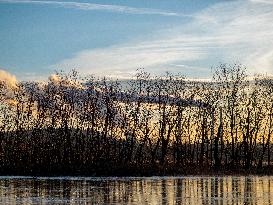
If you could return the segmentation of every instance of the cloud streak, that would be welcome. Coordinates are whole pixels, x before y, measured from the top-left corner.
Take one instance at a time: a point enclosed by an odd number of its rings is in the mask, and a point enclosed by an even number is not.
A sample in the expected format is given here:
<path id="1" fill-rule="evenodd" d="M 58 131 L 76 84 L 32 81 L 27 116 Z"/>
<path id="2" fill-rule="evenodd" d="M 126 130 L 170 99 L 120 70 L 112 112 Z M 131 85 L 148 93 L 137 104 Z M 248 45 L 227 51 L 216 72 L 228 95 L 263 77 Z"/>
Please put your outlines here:
<path id="1" fill-rule="evenodd" d="M 87 74 L 106 75 L 114 77 L 116 76 L 124 78 L 129 77 L 134 73 L 137 68 L 143 67 L 151 72 L 159 73 L 167 70 L 192 73 L 192 76 L 200 74 L 209 75 L 210 70 L 210 66 L 216 65 L 220 62 L 231 62 L 238 61 L 247 66 L 251 73 L 264 73 L 273 74 L 273 26 L 272 22 L 273 16 L 273 3 L 269 0 L 240 0 L 238 1 L 226 1 L 218 3 L 196 13 L 189 15 L 188 23 L 179 24 L 168 30 L 154 31 L 153 35 L 144 36 L 142 40 L 133 41 L 107 47 L 85 50 L 76 53 L 70 58 L 61 60 L 50 67 L 55 69 L 58 68 L 69 70 L 75 68 L 81 72 Z M 0 2 L 13 3 L 51 5 L 53 6 L 85 10 L 98 10 L 111 12 L 137 14 L 151 14 L 167 16 L 180 16 L 182 14 L 150 9 L 129 7 L 125 6 L 72 2 L 53 1 L 11 0 L 0 0 Z"/>
<path id="2" fill-rule="evenodd" d="M 168 47 L 164 47 L 164 43 L 160 44 L 162 43 L 155 41 L 148 44 L 128 45 L 114 46 L 110 48 L 107 48 L 83 51 L 75 55 L 73 58 L 64 60 L 59 64 L 54 66 L 68 69 L 77 68 L 82 72 L 87 73 L 91 73 L 99 75 L 101 74 L 111 76 L 115 76 L 130 77 L 134 71 L 138 68 L 142 67 L 147 68 L 159 66 L 166 63 L 175 61 L 182 58 L 186 61 L 190 61 L 201 58 L 203 54 L 202 51 L 196 51 L 191 48 L 186 48 L 178 49 L 174 44 L 172 48 L 167 42 Z"/>
<path id="3" fill-rule="evenodd" d="M 193 75 L 199 72 L 204 72 L 204 66 L 208 65 L 207 74 L 209 74 L 211 65 L 216 65 L 220 62 L 240 62 L 248 67 L 251 73 L 264 73 L 273 74 L 273 24 L 271 23 L 273 18 L 273 5 L 263 3 L 267 0 L 251 0 L 247 1 L 231 1 L 216 4 L 193 15 L 194 17 L 188 24 L 176 27 L 170 30 L 160 31 L 156 37 L 148 39 L 146 38 L 141 41 L 131 42 L 104 48 L 86 50 L 75 54 L 72 58 L 63 60 L 54 66 L 70 69 L 77 68 L 82 72 L 87 73 L 122 76 L 130 75 L 136 68 L 143 67 L 151 71 L 162 71 L 173 69 L 178 71 L 191 70 Z M 175 64 L 183 64 L 183 67 L 173 66 Z"/>
<path id="4" fill-rule="evenodd" d="M 186 16 L 190 17 L 191 16 L 179 14 L 174 12 L 169 12 L 156 9 L 142 8 L 138 8 L 126 6 L 119 5 L 101 4 L 90 3 L 76 2 L 53 1 L 23 0 L 0 0 L 0 3 L 4 3 L 23 4 L 29 4 L 46 5 L 50 5 L 58 7 L 68 8 L 73 9 L 77 9 L 89 11 L 102 11 L 120 13 L 134 14 L 143 15 L 152 15 L 171 16 Z"/>

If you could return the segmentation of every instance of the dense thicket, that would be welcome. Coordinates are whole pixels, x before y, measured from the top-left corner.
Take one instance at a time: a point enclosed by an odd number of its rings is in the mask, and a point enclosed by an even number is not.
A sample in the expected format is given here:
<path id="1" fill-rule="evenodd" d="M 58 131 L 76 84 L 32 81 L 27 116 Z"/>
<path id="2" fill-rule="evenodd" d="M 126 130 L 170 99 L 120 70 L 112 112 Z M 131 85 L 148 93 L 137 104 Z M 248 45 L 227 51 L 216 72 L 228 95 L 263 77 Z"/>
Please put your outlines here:
<path id="1" fill-rule="evenodd" d="M 228 172 L 259 172 L 266 173 L 272 164 L 273 104 L 273 80 L 264 76 L 248 77 L 244 68 L 240 65 L 230 65 L 222 64 L 216 68 L 214 76 L 210 82 L 190 81 L 181 76 L 172 75 L 168 73 L 164 76 L 157 77 L 140 70 L 133 80 L 127 81 L 116 81 L 103 79 L 87 78 L 80 78 L 77 72 L 73 71 L 67 74 L 61 73 L 54 74 L 47 83 L 21 82 L 11 88 L 4 82 L 0 83 L 1 88 L 0 97 L 0 174 L 39 175 L 140 175 L 208 173 L 217 171 Z"/>

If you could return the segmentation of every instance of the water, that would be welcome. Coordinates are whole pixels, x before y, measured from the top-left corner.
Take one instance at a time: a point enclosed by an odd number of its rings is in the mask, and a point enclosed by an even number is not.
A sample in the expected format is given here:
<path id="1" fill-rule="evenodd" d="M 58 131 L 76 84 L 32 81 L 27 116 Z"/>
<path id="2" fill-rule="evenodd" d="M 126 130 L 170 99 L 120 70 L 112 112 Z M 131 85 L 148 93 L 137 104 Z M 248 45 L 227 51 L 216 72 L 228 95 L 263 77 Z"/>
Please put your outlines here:
<path id="1" fill-rule="evenodd" d="M 206 205 L 209 204 L 229 205 L 252 204 L 258 205 L 267 204 L 273 204 L 273 177 L 269 177 L 265 176 L 261 177 L 256 176 L 242 177 L 236 177 L 228 176 L 226 177 L 165 177 L 127 178 L 77 178 L 71 177 L 49 178 L 39 177 L 41 178 L 23 177 L 0 177 L 0 204 L 134 204 L 138 205 L 143 204 L 195 204 L 193 205 L 202 204 Z"/>

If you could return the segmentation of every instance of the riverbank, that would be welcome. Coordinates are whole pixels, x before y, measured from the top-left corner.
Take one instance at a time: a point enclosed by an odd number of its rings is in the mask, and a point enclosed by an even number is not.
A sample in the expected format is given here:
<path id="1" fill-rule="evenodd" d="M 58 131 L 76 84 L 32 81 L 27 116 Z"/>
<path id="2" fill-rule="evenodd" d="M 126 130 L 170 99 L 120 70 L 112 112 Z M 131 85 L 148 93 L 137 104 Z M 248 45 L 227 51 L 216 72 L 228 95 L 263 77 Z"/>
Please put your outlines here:
<path id="1" fill-rule="evenodd" d="M 72 168 L 67 166 L 62 168 L 62 167 L 57 168 L 49 167 L 41 167 L 35 170 L 26 168 L 8 169 L 0 169 L 0 176 L 28 176 L 57 177 L 61 176 L 98 177 L 140 177 L 163 176 L 220 176 L 237 175 L 241 176 L 256 175 L 262 176 L 263 175 L 273 175 L 273 166 L 268 166 L 260 168 L 253 167 L 253 168 L 247 170 L 242 167 L 230 168 L 232 167 L 220 167 L 217 169 L 209 167 L 191 165 L 193 166 L 186 166 L 188 167 L 171 164 L 163 166 L 159 164 L 149 165 L 143 165 L 139 167 L 133 165 L 129 166 L 122 166 L 122 165 L 113 167 L 105 164 L 105 166 L 99 167 L 93 167 L 85 168 L 87 167 Z"/>

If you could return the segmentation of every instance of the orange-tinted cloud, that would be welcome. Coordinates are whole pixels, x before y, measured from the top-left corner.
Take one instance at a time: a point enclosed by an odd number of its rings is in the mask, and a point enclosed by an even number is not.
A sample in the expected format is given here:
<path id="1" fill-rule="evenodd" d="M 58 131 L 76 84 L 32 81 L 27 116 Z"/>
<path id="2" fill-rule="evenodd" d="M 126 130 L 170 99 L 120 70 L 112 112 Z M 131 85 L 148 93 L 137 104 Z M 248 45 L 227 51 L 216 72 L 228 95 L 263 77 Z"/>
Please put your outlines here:
<path id="1" fill-rule="evenodd" d="M 18 87 L 17 86 L 17 81 L 15 76 L 4 70 L 0 69 L 0 82 L 1 82 L 12 88 Z"/>

